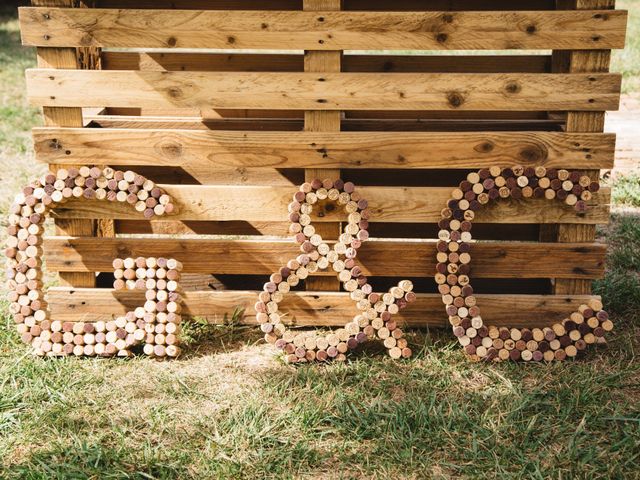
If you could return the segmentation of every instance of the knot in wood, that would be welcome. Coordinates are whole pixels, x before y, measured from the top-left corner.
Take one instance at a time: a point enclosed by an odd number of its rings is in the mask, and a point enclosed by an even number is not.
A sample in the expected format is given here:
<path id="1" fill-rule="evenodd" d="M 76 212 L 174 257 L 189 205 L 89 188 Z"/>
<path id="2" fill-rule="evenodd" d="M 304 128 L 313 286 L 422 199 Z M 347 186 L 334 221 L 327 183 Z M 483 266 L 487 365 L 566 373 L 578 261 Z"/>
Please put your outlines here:
<path id="1" fill-rule="evenodd" d="M 482 153 L 486 153 L 490 152 L 494 149 L 494 145 L 490 140 L 489 142 L 488 140 L 481 143 L 476 146 L 475 150 Z"/>
<path id="2" fill-rule="evenodd" d="M 519 152 L 519 155 L 522 160 L 527 163 L 537 163 L 545 159 L 547 155 L 545 151 L 543 151 L 541 147 L 531 145 L 524 148 Z"/>
<path id="3" fill-rule="evenodd" d="M 445 43 L 448 39 L 448 35 L 445 33 L 438 33 L 436 36 L 436 41 L 439 43 Z"/>
<path id="4" fill-rule="evenodd" d="M 447 100 L 450 105 L 455 108 L 457 108 L 461 106 L 464 102 L 464 97 L 458 92 L 450 92 L 447 96 Z"/>
<path id="5" fill-rule="evenodd" d="M 521 89 L 520 85 L 515 81 L 511 81 L 506 84 L 505 89 L 508 93 L 513 94 L 520 93 Z"/>

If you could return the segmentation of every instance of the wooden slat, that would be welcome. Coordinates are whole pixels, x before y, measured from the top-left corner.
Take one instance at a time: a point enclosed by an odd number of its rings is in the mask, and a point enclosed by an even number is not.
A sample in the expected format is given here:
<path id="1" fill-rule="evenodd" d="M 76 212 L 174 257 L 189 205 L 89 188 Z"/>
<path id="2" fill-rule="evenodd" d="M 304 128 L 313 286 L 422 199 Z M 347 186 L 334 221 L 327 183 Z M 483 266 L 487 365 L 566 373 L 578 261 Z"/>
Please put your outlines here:
<path id="1" fill-rule="evenodd" d="M 402 73 L 419 72 L 450 73 L 547 73 L 551 71 L 551 57 L 546 55 L 412 55 L 344 55 L 342 72 L 398 72 Z"/>
<path id="2" fill-rule="evenodd" d="M 181 52 L 153 52 L 107 51 L 102 54 L 103 65 L 105 70 L 144 70 L 167 71 L 240 71 L 302 72 L 304 65 L 304 58 L 302 54 L 232 54 Z"/>
<path id="3" fill-rule="evenodd" d="M 489 2 L 481 0 L 430 0 L 426 2 L 422 0 L 397 0 L 393 2 L 386 0 L 345 0 L 345 9 L 356 10 L 396 11 L 394 10 L 411 11 L 468 10 L 553 10 L 555 6 L 553 0 L 519 0 L 516 4 L 511 0 L 493 0 Z M 266 2 L 261 2 L 254 0 L 99 0 L 98 6 L 105 8 L 195 9 L 264 10 L 300 10 L 302 6 L 302 0 L 270 0 Z"/>
<path id="4" fill-rule="evenodd" d="M 302 0 L 270 0 L 265 2 L 253 0 L 98 0 L 98 6 L 104 8 L 133 8 L 156 9 L 191 9 L 200 10 L 204 9 L 219 10 L 300 10 Z M 529 2 L 537 0 L 525 0 Z"/>
<path id="5" fill-rule="evenodd" d="M 111 272 L 113 258 L 147 256 L 177 258 L 183 263 L 185 273 L 244 274 L 270 275 L 299 254 L 299 246 L 290 240 L 230 240 L 210 239 L 136 238 L 96 239 L 88 237 L 46 237 L 44 247 L 47 268 L 56 271 L 87 272 Z M 533 278 L 568 277 L 600 278 L 604 271 L 605 244 L 568 244 L 523 242 L 480 242 L 472 244 L 472 276 L 480 278 Z M 381 276 L 430 277 L 435 270 L 435 241 L 372 241 L 364 243 L 358 254 L 358 262 L 366 275 Z M 325 275 L 335 278 L 335 273 L 329 270 Z"/>
<path id="6" fill-rule="evenodd" d="M 169 220 L 149 222 L 142 222 L 138 220 L 116 220 L 117 232 L 124 234 L 183 235 L 230 235 L 247 237 L 265 235 L 280 237 L 288 235 L 289 223 L 282 220 L 278 222 L 252 221 L 173 221 Z M 489 224 L 477 223 L 473 228 L 475 238 L 481 240 L 539 241 L 539 233 L 540 225 L 534 224 Z M 374 222 L 369 225 L 369 231 L 372 237 L 390 239 L 414 239 L 435 238 L 439 230 L 436 223 L 394 223 Z"/>
<path id="7" fill-rule="evenodd" d="M 307 50 L 304 54 L 304 71 L 322 75 L 329 72 L 341 72 L 342 51 L 326 51 Z M 304 114 L 304 131 L 309 132 L 340 132 L 342 111 L 306 110 Z M 317 179 L 323 180 L 325 179 L 336 180 L 341 178 L 340 169 L 312 168 L 312 165 L 306 165 L 304 172 L 305 181 L 311 182 Z M 335 278 L 319 277 L 312 275 L 305 283 L 306 290 L 320 290 L 339 291 L 341 287 L 339 281 Z M 303 0 L 303 10 L 308 11 L 339 11 L 342 6 L 342 0 Z M 342 227 L 339 223 L 325 223 L 318 225 L 316 232 L 327 240 L 337 240 L 342 232 Z"/>
<path id="8" fill-rule="evenodd" d="M 157 117 L 188 117 L 194 119 L 202 118 L 206 121 L 212 120 L 233 119 L 238 120 L 291 119 L 300 120 L 304 119 L 304 111 L 263 109 L 230 109 L 164 108 L 142 108 L 110 107 L 93 114 L 93 112 L 99 109 L 91 108 L 82 109 L 89 115 L 96 117 L 103 115 Z M 428 111 L 410 111 L 402 110 L 398 111 L 382 110 L 350 110 L 343 113 L 343 120 L 364 120 L 368 119 L 383 120 L 387 119 L 432 121 L 437 120 L 463 120 L 467 122 L 480 121 L 513 120 L 527 121 L 548 120 L 550 117 L 548 112 L 538 111 L 470 111 L 466 110 L 458 111 L 454 110 L 440 111 L 436 110 Z M 552 115 L 556 118 L 562 114 Z"/>
<path id="9" fill-rule="evenodd" d="M 186 169 L 239 168 L 318 168 L 394 169 L 479 168 L 495 165 L 506 167 L 516 164 L 579 169 L 588 167 L 613 168 L 615 134 L 570 134 L 558 132 L 520 132 L 506 133 L 484 132 L 407 133 L 331 132 L 274 132 L 187 130 L 35 128 L 33 134 L 37 160 L 62 164 L 105 162 L 111 165 L 179 166 Z"/>
<path id="10" fill-rule="evenodd" d="M 479 121 L 514 120 L 526 121 L 549 120 L 549 112 L 539 111 L 489 111 L 449 110 L 445 111 L 437 110 L 428 111 L 386 110 L 350 110 L 342 113 L 343 120 L 364 120 L 368 119 L 383 120 L 430 120 L 463 120 L 467 122 Z M 112 107 L 102 110 L 94 116 L 106 115 L 156 117 L 181 117 L 202 118 L 206 120 L 231 119 L 241 120 L 261 119 L 293 119 L 300 120 L 304 119 L 305 112 L 293 110 L 256 109 L 184 108 L 141 108 Z M 84 108 L 87 113 L 98 109 Z"/>
<path id="11" fill-rule="evenodd" d="M 477 298 L 486 322 L 491 325 L 517 327 L 547 326 L 564 318 L 581 304 L 586 303 L 592 296 L 497 295 L 486 295 L 478 294 Z M 69 289 L 57 287 L 49 289 L 48 299 L 53 319 L 65 321 L 86 321 L 111 320 L 114 315 L 121 315 L 144 303 L 144 291 L 115 291 L 108 289 Z M 330 292 L 293 292 L 285 296 L 280 309 L 291 313 L 282 320 L 300 326 L 344 326 L 357 312 L 354 303 L 346 293 Z M 253 308 L 259 291 L 196 291 L 184 293 L 185 314 L 206 318 L 213 323 L 222 323 L 225 316 L 230 314 L 238 307 L 244 309 L 243 324 L 256 325 Z M 434 294 L 417 294 L 417 301 L 409 305 L 397 318 L 412 327 L 445 327 L 448 323 L 440 295 Z"/>
<path id="12" fill-rule="evenodd" d="M 464 132 L 471 131 L 562 131 L 563 120 L 550 118 L 542 120 L 500 120 L 487 119 L 474 121 L 453 119 L 440 120 L 422 119 L 415 120 L 361 119 L 351 119 L 347 118 L 342 121 L 342 131 L 365 131 L 370 132 L 389 131 L 400 132 L 423 131 L 437 131 L 441 132 L 454 131 Z M 296 119 L 210 119 L 199 117 L 178 117 L 174 116 L 160 117 L 150 117 L 110 115 L 106 114 L 87 117 L 91 126 L 100 128 L 155 129 L 223 130 L 280 131 L 298 131 L 303 129 L 303 121 Z"/>
<path id="13" fill-rule="evenodd" d="M 230 130 L 237 131 L 241 130 L 264 131 L 290 131 L 303 130 L 303 120 L 282 118 L 272 119 L 235 119 L 222 118 L 208 119 L 200 116 L 196 117 L 175 116 L 156 116 L 150 117 L 134 115 L 118 115 L 104 114 L 104 115 L 89 116 L 90 126 L 100 128 L 114 128 L 137 129 L 141 128 L 152 129 L 222 130 Z"/>
<path id="14" fill-rule="evenodd" d="M 519 0 L 515 2 L 511 0 L 431 0 L 427 1 L 423 0 L 345 0 L 345 10 L 380 11 L 410 11 L 433 10 L 448 10 L 455 11 L 462 10 L 485 11 L 508 10 L 553 10 L 555 5 L 553 0 Z"/>
<path id="15" fill-rule="evenodd" d="M 171 219 L 176 220 L 208 220 L 282 221 L 286 218 L 287 206 L 292 197 L 292 189 L 288 187 L 238 186 L 205 186 L 161 185 L 173 199 L 179 210 Z M 372 214 L 371 222 L 436 222 L 441 218 L 440 213 L 450 196 L 452 188 L 440 187 L 376 187 L 360 187 L 362 197 L 368 199 Z M 474 221 L 478 223 L 574 223 L 595 224 L 608 222 L 609 209 L 608 204 L 610 193 L 608 189 L 601 189 L 589 203 L 590 208 L 584 216 L 576 215 L 574 209 L 563 204 L 542 199 L 506 200 L 479 211 Z M 102 218 L 141 219 L 140 215 L 128 204 L 79 200 L 74 199 L 53 211 L 52 216 L 59 218 Z M 324 211 L 321 218 L 313 218 L 315 222 L 339 222 L 344 216 L 337 208 L 334 212 Z M 315 215 L 321 211 L 316 208 Z"/>
<path id="16" fill-rule="evenodd" d="M 496 55 L 488 56 L 472 55 L 468 56 L 454 55 L 344 55 L 342 59 L 342 72 L 391 72 L 490 73 L 541 73 L 550 72 L 551 59 L 550 55 Z M 131 52 L 110 51 L 102 53 L 102 65 L 104 70 L 212 71 L 287 71 L 291 72 L 303 71 L 304 57 L 298 54 L 235 54 L 156 52 Z"/>
<path id="17" fill-rule="evenodd" d="M 521 12 L 513 11 L 473 12 L 394 12 L 216 11 L 143 10 L 92 9 L 87 11 L 49 8 L 20 8 L 20 19 L 23 44 L 35 46 L 80 46 L 158 48 L 286 49 L 325 50 L 438 50 L 465 49 L 598 49 L 623 47 L 627 14 L 623 11 L 582 11 L 578 12 L 556 11 Z"/>
<path id="18" fill-rule="evenodd" d="M 240 108 L 310 110 L 522 110 L 609 110 L 618 108 L 621 76 L 616 74 L 424 74 L 393 73 L 384 75 L 372 73 L 256 73 L 117 71 L 87 71 L 32 69 L 26 71 L 29 101 L 34 105 L 88 107 L 103 106 L 112 107 L 123 106 L 189 108 L 208 106 L 212 108 Z"/>

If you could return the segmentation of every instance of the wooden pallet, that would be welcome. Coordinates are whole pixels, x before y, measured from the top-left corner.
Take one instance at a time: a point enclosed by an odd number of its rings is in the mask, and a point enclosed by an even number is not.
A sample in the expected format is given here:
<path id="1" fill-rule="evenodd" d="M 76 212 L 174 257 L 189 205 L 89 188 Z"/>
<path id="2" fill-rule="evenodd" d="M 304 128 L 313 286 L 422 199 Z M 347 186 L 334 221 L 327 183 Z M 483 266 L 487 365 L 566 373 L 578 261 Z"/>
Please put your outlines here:
<path id="1" fill-rule="evenodd" d="M 593 177 L 614 165 L 615 136 L 603 133 L 604 111 L 618 109 L 621 76 L 608 73 L 610 49 L 623 48 L 627 12 L 615 10 L 613 0 L 434 1 L 334 0 L 235 0 L 121 1 L 32 0 L 33 6 L 19 10 L 23 44 L 37 46 L 39 68 L 26 72 L 30 103 L 44 107 L 45 126 L 33 131 L 37 159 L 54 169 L 71 165 L 105 165 L 134 170 L 161 184 L 180 207 L 177 215 L 148 223 L 121 205 L 71 201 L 54 212 L 58 231 L 43 244 L 48 268 L 61 274 L 62 285 L 48 292 L 52 315 L 67 321 L 106 319 L 139 302 L 140 292 L 117 292 L 105 287 L 113 258 L 138 255 L 177 258 L 184 263 L 186 313 L 220 321 L 238 307 L 245 309 L 247 323 L 254 323 L 252 306 L 263 281 L 296 254 L 297 246 L 287 239 L 287 205 L 300 182 L 318 177 L 352 180 L 372 206 L 371 232 L 376 238 L 364 244 L 358 261 L 380 290 L 406 277 L 415 283 L 419 298 L 402 315 L 411 326 L 445 326 L 446 318 L 434 281 L 436 224 L 453 187 L 470 171 L 491 166 L 536 165 L 585 171 Z M 558 202 L 510 200 L 480 212 L 475 222 L 472 276 L 486 315 L 495 325 L 548 326 L 585 301 L 592 279 L 603 276 L 605 247 L 595 241 L 595 226 L 609 221 L 609 193 L 605 188 L 593 196 L 588 214 L 578 217 L 571 208 Z M 356 309 L 333 275 L 314 275 L 282 304 L 294 325 L 343 325 Z M 325 238 L 337 238 L 343 215 L 326 208 L 313 219 Z M 413 56 L 396 51 L 419 51 Z"/>

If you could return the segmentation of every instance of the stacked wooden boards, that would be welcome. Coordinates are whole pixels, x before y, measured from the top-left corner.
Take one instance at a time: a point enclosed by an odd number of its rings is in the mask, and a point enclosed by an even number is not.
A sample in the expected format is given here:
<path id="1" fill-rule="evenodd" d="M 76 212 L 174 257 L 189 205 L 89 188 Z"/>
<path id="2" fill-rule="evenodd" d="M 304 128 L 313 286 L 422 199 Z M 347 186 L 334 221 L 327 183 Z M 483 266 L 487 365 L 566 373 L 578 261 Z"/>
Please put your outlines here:
<path id="1" fill-rule="evenodd" d="M 593 177 L 613 164 L 615 137 L 602 133 L 604 111 L 618 108 L 621 77 L 608 73 L 610 49 L 624 46 L 626 13 L 614 10 L 613 1 L 591 0 L 462 1 L 279 0 L 267 3 L 246 0 L 118 1 L 33 0 L 34 6 L 20 11 L 23 43 L 38 47 L 39 68 L 26 73 L 31 103 L 43 106 L 47 126 L 33 130 L 37 158 L 55 167 L 84 164 L 106 165 L 135 171 L 159 183 L 178 205 L 178 215 L 149 222 L 114 204 L 70 203 L 54 212 L 60 229 L 44 243 L 48 269 L 60 272 L 64 285 L 49 292 L 51 313 L 61 320 L 108 319 L 139 303 L 136 292 L 117 294 L 95 282 L 94 272 L 110 272 L 113 257 L 160 256 L 181 260 L 185 275 L 210 275 L 184 295 L 186 313 L 220 321 L 237 306 L 248 308 L 246 322 L 253 322 L 252 307 L 261 284 L 296 254 L 296 244 L 287 239 L 287 204 L 301 182 L 318 177 L 353 181 L 372 209 L 369 231 L 374 238 L 363 245 L 358 260 L 379 291 L 406 277 L 412 279 L 418 299 L 402 312 L 409 325 L 446 325 L 434 279 L 437 223 L 452 190 L 470 171 L 491 166 L 519 165 L 583 170 Z M 585 215 L 576 215 L 571 207 L 534 200 L 508 200 L 477 214 L 472 277 L 487 318 L 497 325 L 534 327 L 550 324 L 587 299 L 591 280 L 603 274 L 605 246 L 595 243 L 595 225 L 608 222 L 608 191 L 595 194 Z M 297 325 L 341 325 L 354 314 L 352 302 L 331 273 L 307 280 L 283 302 Z M 313 220 L 326 238 L 337 237 L 343 215 L 328 208 L 317 210 Z"/>

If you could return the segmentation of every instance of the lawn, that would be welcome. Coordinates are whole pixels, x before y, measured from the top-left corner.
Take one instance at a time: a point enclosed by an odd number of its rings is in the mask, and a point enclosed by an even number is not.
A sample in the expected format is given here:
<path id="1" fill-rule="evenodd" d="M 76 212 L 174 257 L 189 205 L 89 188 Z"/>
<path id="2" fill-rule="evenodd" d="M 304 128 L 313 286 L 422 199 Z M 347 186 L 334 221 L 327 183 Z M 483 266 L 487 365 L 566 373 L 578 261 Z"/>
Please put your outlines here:
<path id="1" fill-rule="evenodd" d="M 636 357 L 640 343 L 640 176 L 620 177 L 614 186 L 614 213 L 611 224 L 598 233 L 611 243 L 606 277 L 594 285 L 617 324 L 608 346 L 589 351 L 580 361 L 550 364 L 475 364 L 468 361 L 448 331 L 421 331 L 410 336 L 416 357 L 408 361 L 392 361 L 374 347 L 345 364 L 293 367 L 281 363 L 253 329 L 236 325 L 213 326 L 194 320 L 186 325 L 187 353 L 177 361 L 158 362 L 144 358 L 122 359 L 42 359 L 31 356 L 19 340 L 4 304 L 0 306 L 0 479 L 80 479 L 331 478 L 437 478 L 640 479 L 640 363 Z M 34 163 L 28 130 L 39 121 L 37 110 L 25 106 L 23 69 L 34 65 L 33 52 L 21 48 L 14 11 L 0 6 L 0 211 L 4 213 L 18 186 L 41 168 Z M 635 36 L 624 53 L 616 53 L 613 67 L 625 75 L 625 91 L 632 93 L 640 90 L 640 36 Z M 639 32 L 640 0 L 626 0 L 617 5 L 634 10 L 629 32 Z"/>

